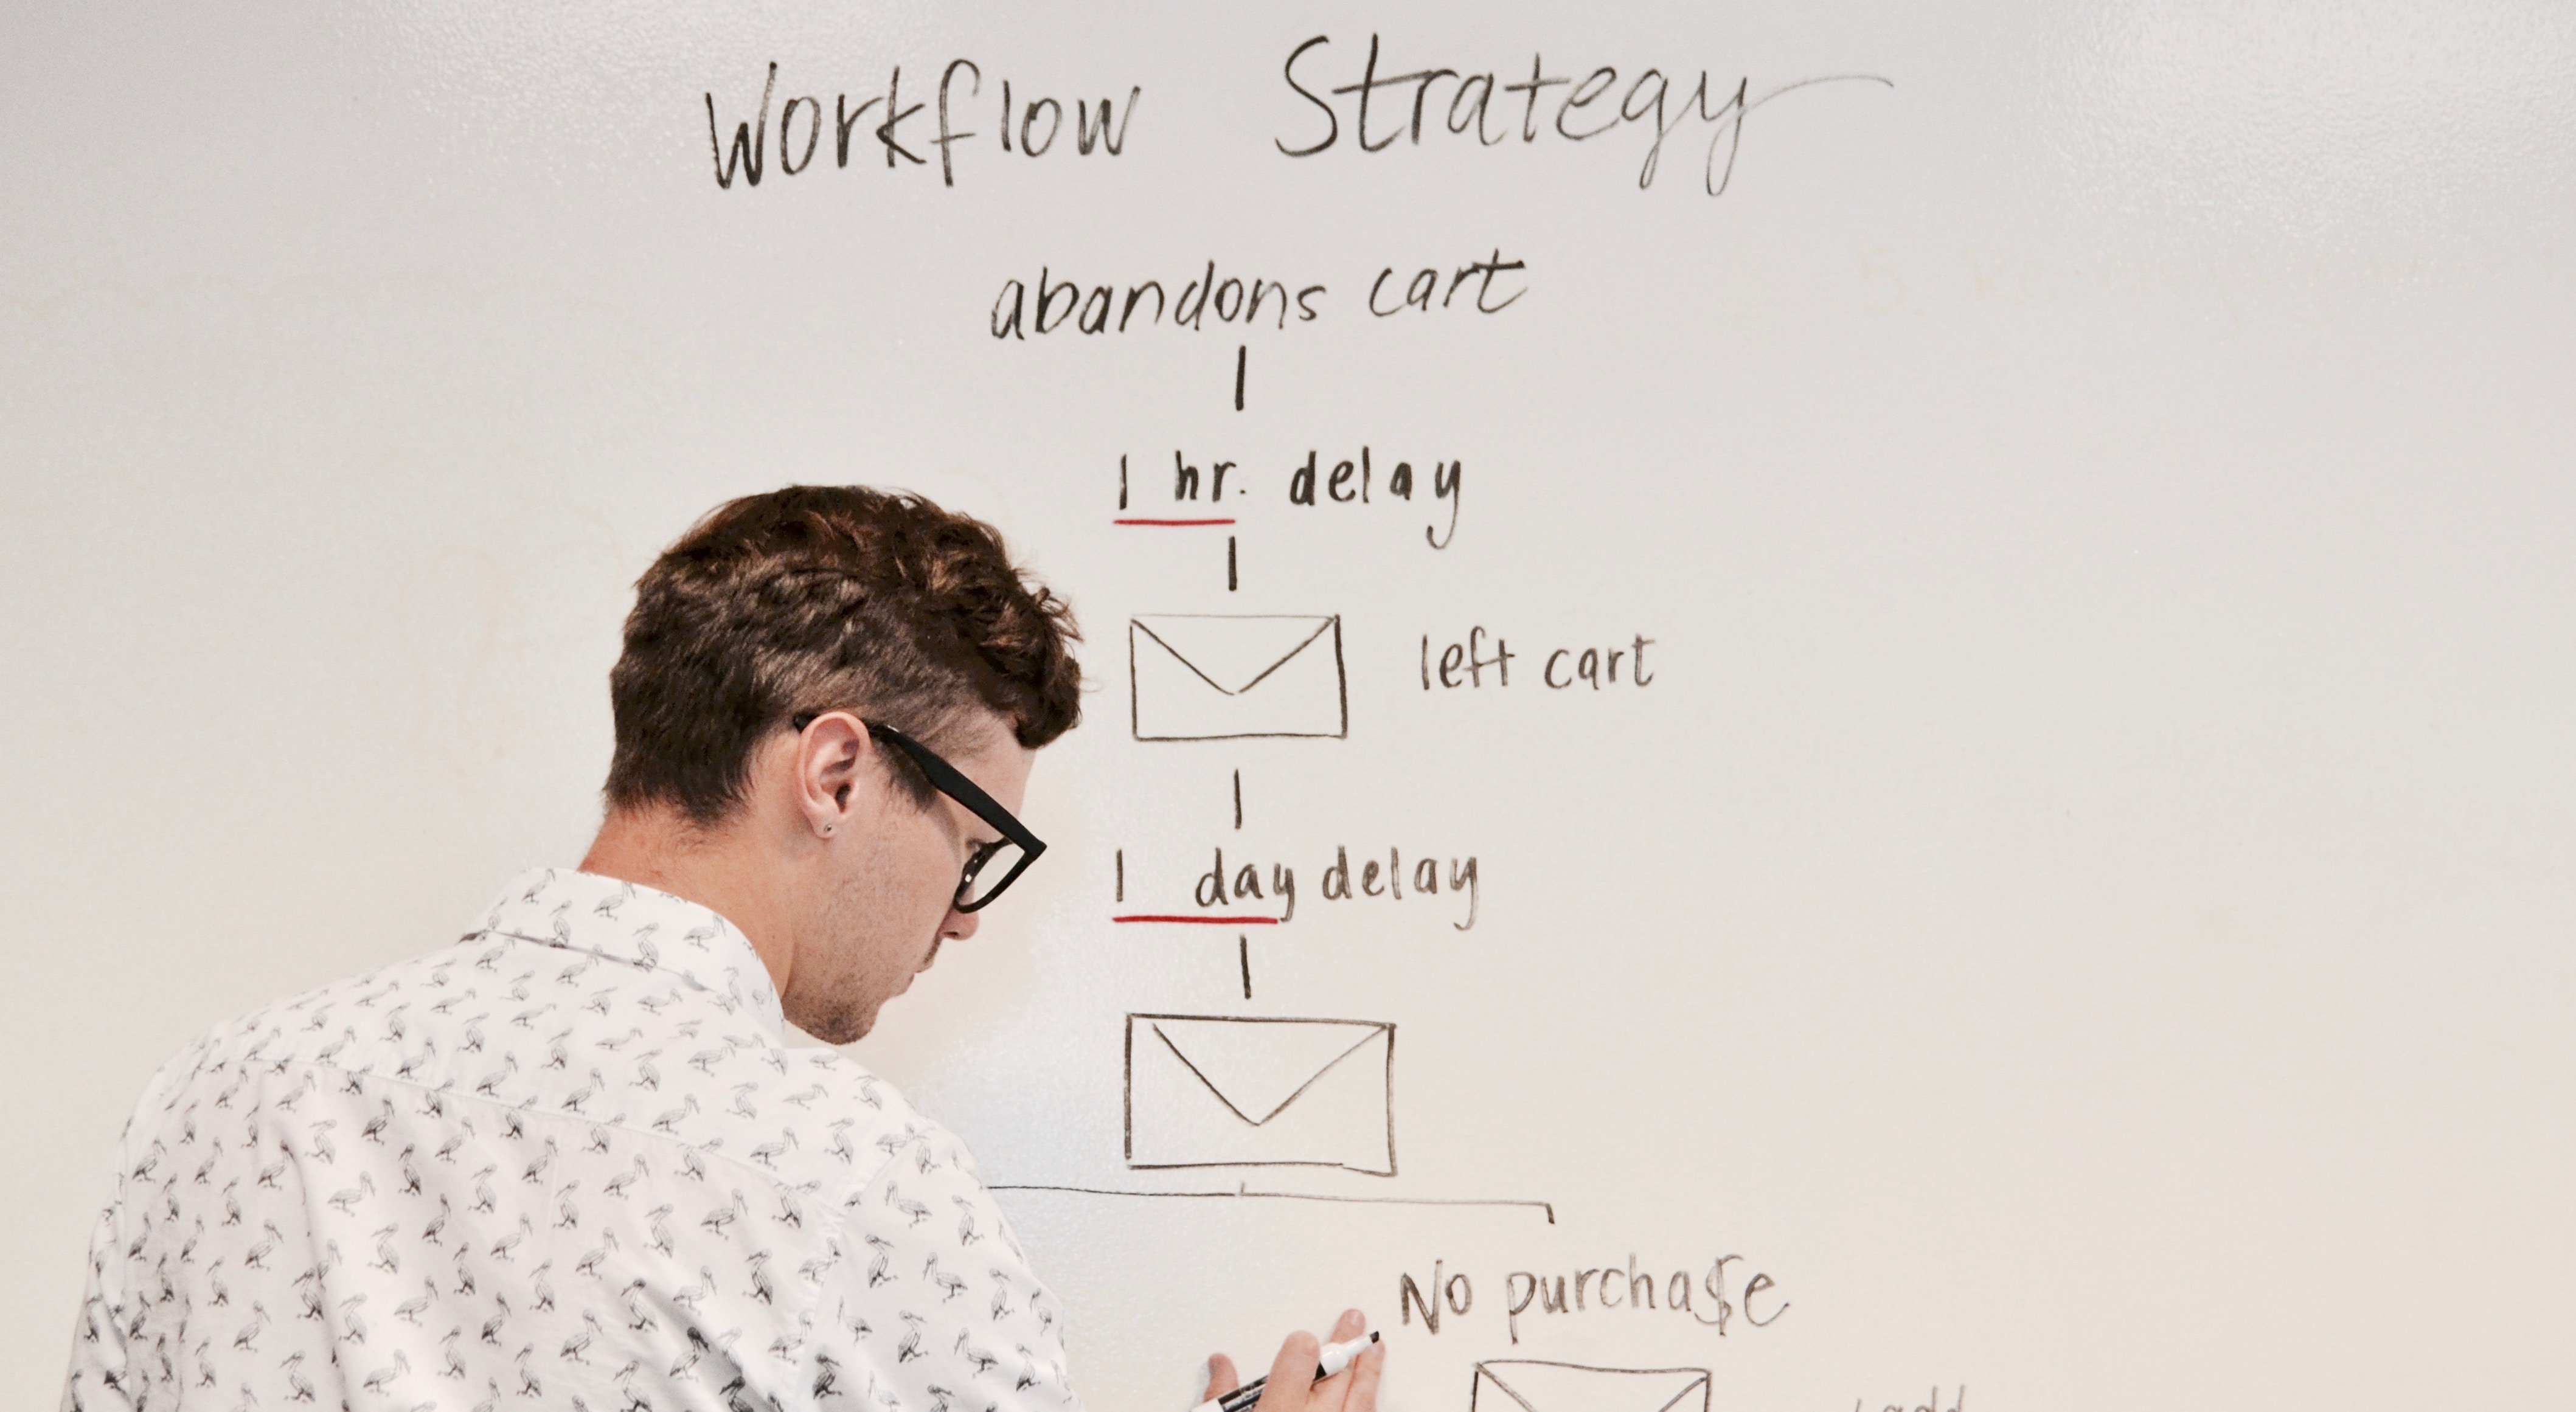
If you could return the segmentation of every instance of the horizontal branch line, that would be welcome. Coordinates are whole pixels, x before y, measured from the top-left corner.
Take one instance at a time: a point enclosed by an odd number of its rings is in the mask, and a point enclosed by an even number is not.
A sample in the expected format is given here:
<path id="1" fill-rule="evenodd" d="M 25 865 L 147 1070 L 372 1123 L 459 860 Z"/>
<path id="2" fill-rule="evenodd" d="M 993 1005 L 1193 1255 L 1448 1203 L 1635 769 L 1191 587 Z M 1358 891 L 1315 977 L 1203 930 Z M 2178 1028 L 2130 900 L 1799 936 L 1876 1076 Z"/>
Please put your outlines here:
<path id="1" fill-rule="evenodd" d="M 994 1184 L 990 1189 L 997 1191 L 1033 1191 L 1121 1197 L 1200 1199 L 1278 1199 L 1360 1204 L 1510 1208 L 1539 1209 L 1549 1224 L 1556 1224 L 1552 1203 L 1545 1200 L 1373 1197 L 1249 1190 L 1247 1186 L 1233 1191 L 1171 1191 L 1097 1188 L 1047 1184 Z"/>

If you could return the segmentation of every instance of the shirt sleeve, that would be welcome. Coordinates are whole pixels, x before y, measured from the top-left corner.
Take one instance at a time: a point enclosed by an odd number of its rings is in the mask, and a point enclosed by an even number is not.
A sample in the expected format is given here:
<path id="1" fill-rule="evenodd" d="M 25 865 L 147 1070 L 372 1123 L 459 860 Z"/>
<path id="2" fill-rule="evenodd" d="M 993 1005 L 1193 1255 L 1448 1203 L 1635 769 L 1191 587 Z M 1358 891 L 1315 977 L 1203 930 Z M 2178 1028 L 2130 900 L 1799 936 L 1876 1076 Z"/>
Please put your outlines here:
<path id="1" fill-rule="evenodd" d="M 189 1083 L 206 1069 L 213 1046 L 213 1035 L 188 1047 L 159 1069 L 148 1082 L 117 1143 L 113 1192 L 92 1233 L 87 1283 L 61 1405 L 65 1412 L 128 1412 L 148 1404 L 166 1404 L 174 1372 L 168 1348 L 144 1340 L 141 1316 L 146 1308 L 129 1286 L 135 1257 L 154 1230 L 154 1206 L 167 1203 L 171 1175 L 163 1143 L 156 1139 L 161 1117 L 187 1096 Z"/>
<path id="2" fill-rule="evenodd" d="M 124 1182 L 120 1178 L 118 1198 L 103 1211 L 95 1227 L 90 1247 L 87 1287 L 75 1331 L 71 1360 L 61 1405 L 65 1412 L 129 1412 L 138 1404 L 128 1381 L 131 1366 L 123 1325 L 122 1296 L 124 1265 L 120 1217 Z"/>
<path id="3" fill-rule="evenodd" d="M 818 1297 L 813 1357 L 817 1406 L 866 1408 L 881 1412 L 1081 1412 L 1064 1364 L 1062 1308 L 1029 1268 L 1023 1252 L 961 1143 L 942 1130 L 910 1140 L 844 1207 L 836 1238 L 838 1257 Z"/>

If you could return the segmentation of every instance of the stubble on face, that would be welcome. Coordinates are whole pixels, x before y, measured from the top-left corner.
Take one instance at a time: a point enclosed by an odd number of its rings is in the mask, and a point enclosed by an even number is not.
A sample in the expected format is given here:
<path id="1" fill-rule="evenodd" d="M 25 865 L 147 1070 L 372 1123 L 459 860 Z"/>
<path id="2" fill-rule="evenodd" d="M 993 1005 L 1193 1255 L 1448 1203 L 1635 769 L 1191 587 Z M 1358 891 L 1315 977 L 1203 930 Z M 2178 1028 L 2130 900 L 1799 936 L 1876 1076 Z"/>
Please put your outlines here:
<path id="1" fill-rule="evenodd" d="M 855 848 L 815 919 L 815 933 L 798 948 L 797 965 L 782 1004 L 791 1023 L 828 1044 L 849 1044 L 871 1031 L 884 1004 L 903 991 L 936 953 L 949 899 L 944 893 L 927 899 L 920 888 L 902 884 L 920 865 L 911 855 L 920 851 L 921 836 L 933 833 L 929 821 L 896 819 L 888 833 Z"/>

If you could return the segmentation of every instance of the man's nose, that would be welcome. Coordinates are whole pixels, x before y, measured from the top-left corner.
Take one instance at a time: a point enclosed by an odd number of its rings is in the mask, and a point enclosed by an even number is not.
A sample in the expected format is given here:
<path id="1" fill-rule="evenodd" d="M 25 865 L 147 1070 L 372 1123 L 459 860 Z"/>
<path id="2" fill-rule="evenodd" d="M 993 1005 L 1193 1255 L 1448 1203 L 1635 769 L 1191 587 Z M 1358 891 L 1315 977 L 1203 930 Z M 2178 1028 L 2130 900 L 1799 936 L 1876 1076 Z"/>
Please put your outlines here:
<path id="1" fill-rule="evenodd" d="M 951 908 L 940 931 L 941 936 L 948 939 L 962 940 L 971 937 L 977 930 L 980 924 L 980 913 L 966 912 Z"/>

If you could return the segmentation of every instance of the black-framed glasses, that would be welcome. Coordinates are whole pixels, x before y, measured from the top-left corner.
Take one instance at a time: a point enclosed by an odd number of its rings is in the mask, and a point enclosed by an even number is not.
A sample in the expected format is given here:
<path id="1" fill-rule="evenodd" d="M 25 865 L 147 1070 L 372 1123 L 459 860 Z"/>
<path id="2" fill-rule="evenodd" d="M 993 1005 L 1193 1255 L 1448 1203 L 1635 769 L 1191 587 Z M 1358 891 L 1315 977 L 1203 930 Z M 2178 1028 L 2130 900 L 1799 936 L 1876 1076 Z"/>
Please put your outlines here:
<path id="1" fill-rule="evenodd" d="M 932 788 L 960 804 L 1002 835 L 1000 839 L 978 843 L 966 862 L 952 904 L 956 911 L 973 912 L 992 902 L 1045 850 L 1046 844 L 961 771 L 921 743 L 893 727 L 874 722 L 863 722 L 872 737 L 893 747 L 919 769 Z M 792 727 L 800 733 L 823 713 L 802 711 L 791 718 Z"/>

